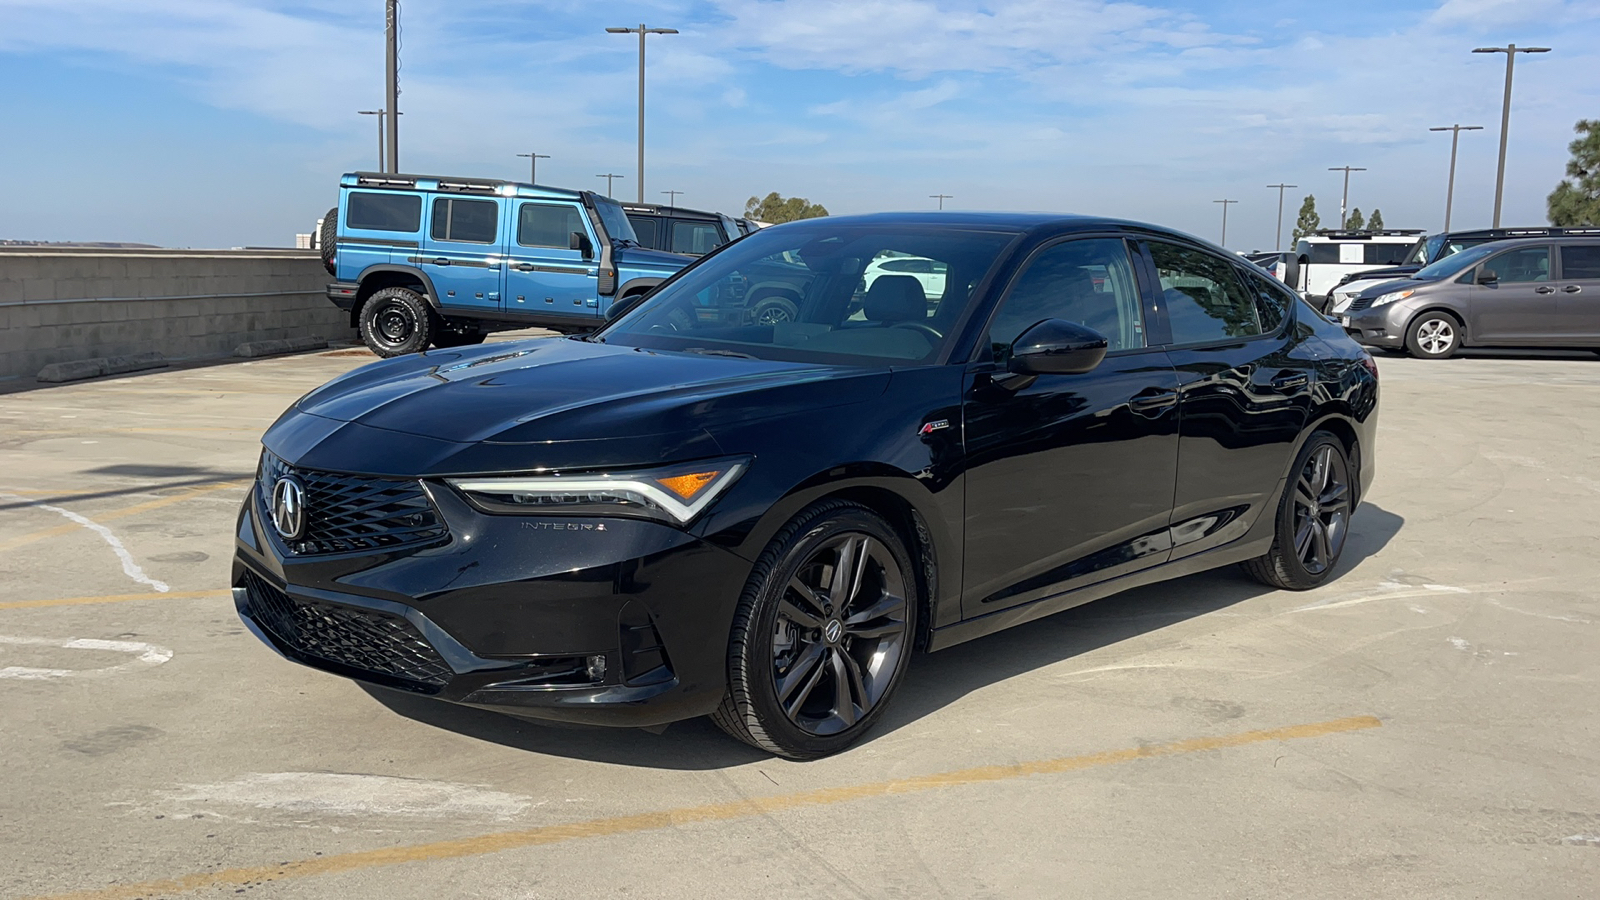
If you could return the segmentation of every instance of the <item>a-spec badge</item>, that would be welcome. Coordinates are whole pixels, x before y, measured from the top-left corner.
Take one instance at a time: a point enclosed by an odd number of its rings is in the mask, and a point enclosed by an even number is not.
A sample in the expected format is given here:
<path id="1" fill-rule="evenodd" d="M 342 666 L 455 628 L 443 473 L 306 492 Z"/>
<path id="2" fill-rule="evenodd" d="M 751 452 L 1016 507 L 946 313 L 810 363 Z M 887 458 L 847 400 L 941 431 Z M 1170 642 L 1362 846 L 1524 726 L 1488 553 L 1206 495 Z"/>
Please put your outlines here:
<path id="1" fill-rule="evenodd" d="M 949 421 L 945 419 L 941 419 L 928 422 L 922 426 L 919 432 L 919 436 L 925 436 L 939 430 L 947 429 L 949 426 Z"/>

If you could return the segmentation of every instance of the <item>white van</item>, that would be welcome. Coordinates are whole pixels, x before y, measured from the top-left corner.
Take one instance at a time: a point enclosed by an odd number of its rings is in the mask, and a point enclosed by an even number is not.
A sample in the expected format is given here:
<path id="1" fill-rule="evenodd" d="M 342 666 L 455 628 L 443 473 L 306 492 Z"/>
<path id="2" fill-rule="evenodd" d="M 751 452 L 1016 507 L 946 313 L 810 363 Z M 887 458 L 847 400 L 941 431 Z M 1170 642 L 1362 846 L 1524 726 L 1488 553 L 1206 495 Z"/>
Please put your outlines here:
<path id="1" fill-rule="evenodd" d="M 1421 229 L 1397 229 L 1371 232 L 1327 230 L 1314 232 L 1299 240 L 1284 280 L 1319 309 L 1326 309 L 1330 292 L 1347 275 L 1373 269 L 1402 265 L 1423 240 Z"/>

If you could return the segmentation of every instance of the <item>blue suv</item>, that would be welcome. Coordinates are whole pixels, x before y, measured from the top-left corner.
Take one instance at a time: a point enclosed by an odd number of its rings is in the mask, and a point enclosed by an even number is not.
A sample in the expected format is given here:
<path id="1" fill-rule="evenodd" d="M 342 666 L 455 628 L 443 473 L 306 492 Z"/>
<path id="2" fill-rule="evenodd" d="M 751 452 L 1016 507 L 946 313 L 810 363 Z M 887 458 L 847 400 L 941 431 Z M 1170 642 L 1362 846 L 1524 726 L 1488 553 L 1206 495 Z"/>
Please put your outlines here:
<path id="1" fill-rule="evenodd" d="M 348 313 L 367 346 L 383 357 L 481 342 L 490 331 L 539 325 L 570 334 L 602 325 L 611 307 L 639 297 L 694 260 L 689 256 L 643 249 L 620 204 L 593 193 L 495 180 L 361 172 L 342 176 L 338 206 L 323 222 L 322 261 L 337 280 L 326 289 L 329 298 Z"/>

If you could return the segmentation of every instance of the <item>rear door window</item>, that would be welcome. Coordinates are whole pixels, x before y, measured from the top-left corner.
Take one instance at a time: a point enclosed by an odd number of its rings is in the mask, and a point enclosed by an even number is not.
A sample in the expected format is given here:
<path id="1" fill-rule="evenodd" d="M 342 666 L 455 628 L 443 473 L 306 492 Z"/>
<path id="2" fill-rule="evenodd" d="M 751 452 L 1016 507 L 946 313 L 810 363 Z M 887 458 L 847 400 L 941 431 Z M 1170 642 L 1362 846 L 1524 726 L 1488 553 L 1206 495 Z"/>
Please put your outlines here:
<path id="1" fill-rule="evenodd" d="M 1235 266 L 1229 262 L 1197 249 L 1159 242 L 1151 242 L 1148 246 L 1156 266 L 1174 344 L 1213 343 L 1253 336 L 1262 333 L 1256 302 L 1244 289 Z"/>
<path id="2" fill-rule="evenodd" d="M 1564 245 L 1560 249 L 1563 278 L 1571 280 L 1600 280 L 1600 245 Z"/>
<path id="3" fill-rule="evenodd" d="M 1244 276 L 1247 287 L 1254 296 L 1257 314 L 1263 331 L 1269 333 L 1275 332 L 1287 318 L 1292 300 L 1292 296 L 1281 283 L 1252 272 L 1245 272 Z"/>
<path id="4" fill-rule="evenodd" d="M 671 240 L 669 250 L 676 253 L 696 255 L 703 255 L 713 250 L 722 243 L 720 231 L 714 223 L 685 220 L 672 220 L 671 225 Z"/>
<path id="5" fill-rule="evenodd" d="M 496 241 L 499 210 L 497 201 L 446 197 L 439 197 L 434 200 L 432 218 L 431 236 L 433 240 L 491 244 Z"/>
<path id="6" fill-rule="evenodd" d="M 420 228 L 421 197 L 414 194 L 403 194 L 362 191 L 351 191 L 347 198 L 346 227 L 353 229 L 415 233 Z"/>
<path id="7" fill-rule="evenodd" d="M 1399 243 L 1374 242 L 1366 245 L 1364 251 L 1365 263 L 1370 265 L 1393 266 L 1404 264 L 1415 245 Z"/>
<path id="8" fill-rule="evenodd" d="M 653 249 L 662 249 L 659 242 L 660 232 L 660 220 L 652 216 L 641 216 L 628 217 L 641 245 Z"/>

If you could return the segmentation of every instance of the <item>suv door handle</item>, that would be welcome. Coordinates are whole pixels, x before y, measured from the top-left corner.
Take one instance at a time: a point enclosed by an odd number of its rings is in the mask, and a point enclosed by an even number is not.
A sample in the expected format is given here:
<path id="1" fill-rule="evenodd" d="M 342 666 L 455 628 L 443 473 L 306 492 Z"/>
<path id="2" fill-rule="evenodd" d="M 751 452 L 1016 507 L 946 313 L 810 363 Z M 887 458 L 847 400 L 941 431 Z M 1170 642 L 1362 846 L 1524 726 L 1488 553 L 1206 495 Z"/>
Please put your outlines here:
<path id="1" fill-rule="evenodd" d="M 1309 383 L 1309 376 L 1304 373 L 1293 373 L 1272 379 L 1269 383 L 1272 388 L 1280 390 L 1285 390 L 1302 387 Z"/>
<path id="2" fill-rule="evenodd" d="M 1537 293 L 1544 294 L 1549 294 L 1554 292 L 1555 288 L 1551 286 L 1540 286 L 1535 289 Z"/>
<path id="3" fill-rule="evenodd" d="M 451 259 L 440 257 L 432 260 L 433 264 L 443 266 L 451 265 Z"/>
<path id="4" fill-rule="evenodd" d="M 1152 387 L 1144 390 L 1133 396 L 1128 402 L 1128 406 L 1134 413 L 1151 418 L 1157 418 L 1177 405 L 1177 393 L 1173 389 Z"/>
<path id="5" fill-rule="evenodd" d="M 524 262 L 516 264 L 515 267 L 518 271 L 527 272 L 531 272 L 535 270 L 535 266 L 533 264 Z"/>
<path id="6" fill-rule="evenodd" d="M 1580 285 L 1567 285 L 1562 290 L 1566 293 L 1577 293 L 1581 292 L 1582 288 Z"/>

